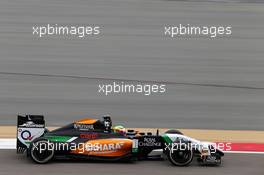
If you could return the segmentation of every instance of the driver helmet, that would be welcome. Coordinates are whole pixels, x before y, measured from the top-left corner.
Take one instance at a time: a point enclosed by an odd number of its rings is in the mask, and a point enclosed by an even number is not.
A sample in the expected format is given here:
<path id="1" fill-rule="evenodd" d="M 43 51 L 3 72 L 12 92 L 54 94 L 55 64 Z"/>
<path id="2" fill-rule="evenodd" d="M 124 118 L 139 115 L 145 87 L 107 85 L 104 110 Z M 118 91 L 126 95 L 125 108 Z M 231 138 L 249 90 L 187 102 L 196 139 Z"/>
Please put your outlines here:
<path id="1" fill-rule="evenodd" d="M 116 125 L 118 126 L 115 126 L 112 128 L 114 133 L 117 133 L 126 134 L 126 130 L 124 126 L 120 125 Z"/>

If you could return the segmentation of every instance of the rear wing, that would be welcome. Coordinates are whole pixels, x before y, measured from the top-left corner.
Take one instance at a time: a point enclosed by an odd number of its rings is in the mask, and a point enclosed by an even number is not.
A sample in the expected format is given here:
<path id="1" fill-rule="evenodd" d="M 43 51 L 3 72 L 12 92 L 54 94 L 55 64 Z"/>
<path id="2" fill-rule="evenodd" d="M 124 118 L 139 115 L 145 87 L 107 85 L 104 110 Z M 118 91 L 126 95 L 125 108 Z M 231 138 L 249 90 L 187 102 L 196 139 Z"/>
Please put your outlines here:
<path id="1" fill-rule="evenodd" d="M 17 118 L 17 143 L 16 147 L 17 149 L 17 153 L 24 153 L 27 148 L 29 148 L 30 143 L 35 139 L 40 137 L 44 134 L 45 130 L 45 123 L 44 116 L 40 115 L 29 115 L 21 116 L 23 115 L 18 115 Z"/>

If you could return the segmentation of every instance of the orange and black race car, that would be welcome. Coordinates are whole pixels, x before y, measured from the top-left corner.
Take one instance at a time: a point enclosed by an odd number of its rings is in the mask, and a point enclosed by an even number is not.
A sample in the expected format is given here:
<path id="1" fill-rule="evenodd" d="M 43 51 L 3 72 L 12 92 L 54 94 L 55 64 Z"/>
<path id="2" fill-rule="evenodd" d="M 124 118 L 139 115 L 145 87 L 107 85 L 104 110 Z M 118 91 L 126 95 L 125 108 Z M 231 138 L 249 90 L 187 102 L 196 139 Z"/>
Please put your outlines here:
<path id="1" fill-rule="evenodd" d="M 17 125 L 17 153 L 26 153 L 34 162 L 42 164 L 57 159 L 86 159 L 93 160 L 116 161 L 147 160 L 145 159 L 168 159 L 173 165 L 180 166 L 185 166 L 191 163 L 195 156 L 201 164 L 208 164 L 221 165 L 221 158 L 224 154 L 223 152 L 217 149 L 213 144 L 199 141 L 184 135 L 179 130 L 170 130 L 161 135 L 160 135 L 158 129 L 156 134 L 148 133 L 142 133 L 132 130 L 127 130 L 122 126 L 118 126 L 112 127 L 112 119 L 108 116 L 104 116 L 102 120 L 94 119 L 83 119 L 49 132 L 45 127 L 45 121 L 43 116 L 39 115 L 30 115 L 20 116 L 19 114 Z"/>

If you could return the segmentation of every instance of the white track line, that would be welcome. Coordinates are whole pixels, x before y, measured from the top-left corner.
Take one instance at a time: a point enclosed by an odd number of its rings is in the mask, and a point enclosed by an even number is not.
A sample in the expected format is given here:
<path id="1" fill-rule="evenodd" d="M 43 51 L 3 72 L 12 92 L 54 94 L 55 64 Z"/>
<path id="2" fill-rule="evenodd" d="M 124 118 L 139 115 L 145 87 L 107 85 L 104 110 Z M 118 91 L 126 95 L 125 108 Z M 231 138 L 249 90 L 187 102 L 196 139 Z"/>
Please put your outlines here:
<path id="1" fill-rule="evenodd" d="M 4 139 L 0 138 L 0 149 L 16 149 L 16 139 L 6 138 Z"/>

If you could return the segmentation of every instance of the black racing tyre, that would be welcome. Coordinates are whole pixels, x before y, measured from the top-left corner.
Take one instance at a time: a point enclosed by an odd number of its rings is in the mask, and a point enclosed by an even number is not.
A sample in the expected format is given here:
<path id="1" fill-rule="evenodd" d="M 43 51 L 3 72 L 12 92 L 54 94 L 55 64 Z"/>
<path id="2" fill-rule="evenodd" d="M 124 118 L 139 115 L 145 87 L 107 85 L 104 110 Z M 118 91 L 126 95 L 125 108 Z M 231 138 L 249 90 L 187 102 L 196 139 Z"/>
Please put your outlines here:
<path id="1" fill-rule="evenodd" d="M 172 129 L 169 130 L 164 133 L 169 134 L 177 134 L 184 135 L 181 131 Z"/>
<path id="2" fill-rule="evenodd" d="M 188 143 L 175 143 L 171 145 L 170 151 L 167 152 L 167 156 L 169 160 L 173 165 L 178 166 L 188 166 L 192 161 L 194 156 L 194 152 Z"/>
<path id="3" fill-rule="evenodd" d="M 54 155 L 54 147 L 53 143 L 50 142 L 46 139 L 41 138 L 34 140 L 31 144 L 29 150 L 29 154 L 32 160 L 37 163 L 42 164 L 43 164 L 47 163 L 53 159 Z"/>

